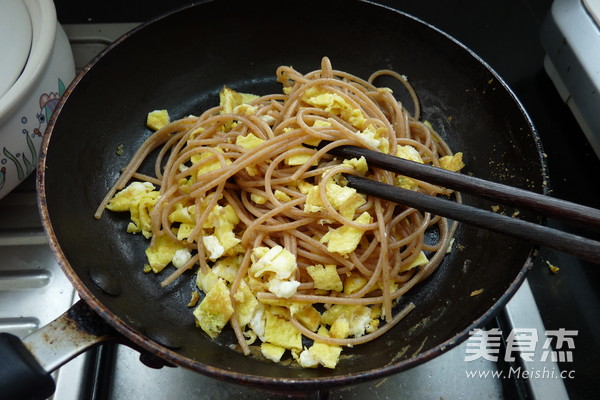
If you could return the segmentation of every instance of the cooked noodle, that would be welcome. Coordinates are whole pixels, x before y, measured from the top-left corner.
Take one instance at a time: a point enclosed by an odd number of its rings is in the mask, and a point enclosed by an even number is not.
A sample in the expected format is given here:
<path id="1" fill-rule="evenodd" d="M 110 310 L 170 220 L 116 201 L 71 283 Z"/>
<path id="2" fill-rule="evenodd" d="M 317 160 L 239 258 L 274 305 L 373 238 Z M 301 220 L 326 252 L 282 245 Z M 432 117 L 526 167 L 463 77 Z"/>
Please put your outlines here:
<path id="1" fill-rule="evenodd" d="M 203 241 L 204 227 L 216 205 L 230 205 L 239 219 L 235 232 L 242 248 L 240 265 L 230 287 L 232 303 L 236 305 L 236 295 L 252 264 L 251 249 L 280 246 L 294 254 L 298 267 L 294 277 L 299 284 L 296 293 L 284 300 L 296 303 L 318 305 L 324 309 L 336 304 L 378 306 L 386 323 L 361 337 L 329 338 L 307 329 L 292 314 L 287 317 L 304 335 L 318 342 L 348 346 L 375 339 L 389 329 L 414 307 L 411 303 L 394 316 L 394 302 L 435 271 L 446 253 L 454 228 L 445 219 L 373 197 L 366 197 L 350 215 L 341 211 L 328 197 L 328 186 L 332 181 L 344 187 L 343 174 L 363 174 L 352 165 L 329 155 L 328 151 L 335 147 L 349 144 L 397 154 L 400 146 L 410 146 L 417 151 L 424 162 L 439 167 L 441 157 L 453 155 L 451 151 L 430 125 L 419 120 L 420 108 L 416 93 L 402 75 L 386 70 L 377 71 L 366 81 L 350 74 L 332 69 L 329 59 L 323 58 L 321 68 L 304 75 L 290 67 L 278 67 L 276 74 L 286 93 L 261 96 L 249 102 L 253 113 L 224 113 L 224 107 L 215 107 L 198 116 L 190 116 L 170 123 L 153 133 L 138 150 L 101 203 L 95 215 L 98 219 L 113 197 L 133 179 L 149 182 L 160 187 L 160 194 L 150 214 L 151 248 L 160 238 L 168 237 L 190 250 L 194 256 L 163 280 L 163 286 L 171 283 L 184 272 L 197 266 L 206 272 L 214 264 Z M 362 277 L 364 285 L 350 293 L 316 288 L 306 269 L 315 265 L 335 265 L 342 282 L 350 276 Z M 342 225 L 363 231 L 359 246 L 347 254 L 329 251 L 323 236 Z M 360 121 L 353 124 L 352 116 L 306 103 L 306 93 L 310 92 L 334 94 L 353 110 L 360 110 Z M 405 85 L 414 102 L 415 115 L 411 116 L 389 90 L 377 88 L 372 82 L 381 75 L 393 76 Z M 178 239 L 178 223 L 169 218 L 179 204 L 195 207 L 195 226 L 184 240 Z M 317 211 L 304 210 L 308 195 L 299 185 L 300 180 L 317 187 L 321 206 Z M 432 195 L 457 195 L 444 188 L 410 179 L 413 189 Z M 365 176 L 385 183 L 397 184 L 399 175 L 376 168 L 370 168 Z M 229 321 L 244 353 L 251 352 L 235 312 Z M 158 149 L 153 176 L 140 173 L 137 169 Z M 236 139 L 251 134 L 263 141 L 251 150 L 236 143 Z M 282 300 L 276 294 L 263 289 L 254 294 L 260 302 Z M 375 139 L 356 133 L 370 125 L 376 133 Z M 432 244 L 425 233 L 437 229 L 439 240 Z M 292 157 L 304 157 L 305 161 L 295 166 L 285 162 Z M 428 261 L 409 268 L 423 253 L 427 255 Z M 370 217 L 370 222 L 356 222 L 357 217 L 366 212 Z M 320 140 L 322 147 L 306 146 Z"/>

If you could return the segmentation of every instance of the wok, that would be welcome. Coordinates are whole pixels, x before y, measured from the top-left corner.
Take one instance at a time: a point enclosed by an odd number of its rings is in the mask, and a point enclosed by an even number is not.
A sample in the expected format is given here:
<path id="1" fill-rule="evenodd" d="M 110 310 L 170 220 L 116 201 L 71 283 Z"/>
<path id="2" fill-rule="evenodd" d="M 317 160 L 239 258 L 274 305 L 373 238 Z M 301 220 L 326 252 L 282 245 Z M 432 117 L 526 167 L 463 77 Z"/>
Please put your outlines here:
<path id="1" fill-rule="evenodd" d="M 408 76 L 422 103 L 423 119 L 430 121 L 454 150 L 464 152 L 467 174 L 538 192 L 546 192 L 546 172 L 540 140 L 522 105 L 500 77 L 471 51 L 433 26 L 400 12 L 365 1 L 308 1 L 283 13 L 276 1 L 246 2 L 210 1 L 190 5 L 159 17 L 126 34 L 95 58 L 76 78 L 63 97 L 47 128 L 38 171 L 39 208 L 54 253 L 82 299 L 101 318 L 91 333 L 101 340 L 116 337 L 167 364 L 178 365 L 225 381 L 284 390 L 302 390 L 352 384 L 397 373 L 430 360 L 467 339 L 471 330 L 484 325 L 504 306 L 523 281 L 531 264 L 532 246 L 520 240 L 461 224 L 456 232 L 455 246 L 434 274 L 403 297 L 400 306 L 412 301 L 418 307 L 382 338 L 344 351 L 336 369 L 301 369 L 248 357 L 228 346 L 236 341 L 232 331 L 226 330 L 214 341 L 196 327 L 188 304 L 194 281 L 191 271 L 166 288 L 159 286 L 164 276 L 143 273 L 145 238 L 125 233 L 126 216 L 108 212 L 98 221 L 91 215 L 137 147 L 151 132 L 143 125 L 148 111 L 167 108 L 173 119 L 198 113 L 218 103 L 218 92 L 224 84 L 238 91 L 261 94 L 281 91 L 274 74 L 278 65 L 290 65 L 303 73 L 319 68 L 323 55 L 331 58 L 333 67 L 365 78 L 378 69 L 389 68 Z M 78 330 L 90 330 L 73 309 L 66 314 Z M 464 195 L 464 203 L 489 209 L 488 202 Z M 520 218 L 541 223 L 538 217 L 522 211 Z M 485 289 L 479 296 L 470 296 L 477 289 Z M 115 151 L 122 146 L 124 155 Z"/>

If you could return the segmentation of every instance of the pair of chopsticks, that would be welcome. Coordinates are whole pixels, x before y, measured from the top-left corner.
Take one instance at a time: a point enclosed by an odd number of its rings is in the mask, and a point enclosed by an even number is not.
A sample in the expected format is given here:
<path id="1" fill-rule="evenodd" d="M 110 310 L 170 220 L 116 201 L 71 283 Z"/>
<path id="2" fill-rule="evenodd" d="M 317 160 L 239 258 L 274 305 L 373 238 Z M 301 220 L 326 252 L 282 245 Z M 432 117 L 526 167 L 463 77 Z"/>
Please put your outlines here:
<path id="1" fill-rule="evenodd" d="M 507 205 L 538 212 L 546 216 L 580 224 L 592 229 L 600 229 L 600 210 L 544 195 L 419 163 L 355 146 L 340 146 L 327 151 L 333 155 L 346 158 L 356 158 L 365 157 L 369 166 L 383 169 L 447 188 L 474 195 Z M 348 185 L 363 193 L 398 203 L 427 212 L 470 224 L 478 227 L 523 239 L 535 244 L 555 249 L 595 263 L 600 263 L 600 242 L 580 236 L 493 212 L 398 187 L 353 175 L 345 174 Z"/>

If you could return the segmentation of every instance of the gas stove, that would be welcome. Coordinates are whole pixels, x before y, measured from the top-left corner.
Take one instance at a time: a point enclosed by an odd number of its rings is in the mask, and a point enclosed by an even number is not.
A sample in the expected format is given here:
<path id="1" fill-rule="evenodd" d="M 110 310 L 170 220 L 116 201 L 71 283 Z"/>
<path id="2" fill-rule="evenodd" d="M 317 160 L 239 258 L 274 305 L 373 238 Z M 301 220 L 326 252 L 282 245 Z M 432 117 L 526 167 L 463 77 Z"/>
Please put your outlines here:
<path id="1" fill-rule="evenodd" d="M 158 369 L 148 368 L 140 359 L 139 353 L 123 345 L 106 344 L 82 354 L 55 372 L 57 387 L 53 400 L 89 399 L 238 398 L 289 398 L 352 399 L 369 398 L 470 399 L 478 398 L 501 399 L 548 399 L 591 398 L 600 388 L 594 374 L 595 359 L 600 353 L 600 345 L 594 334 L 600 330 L 595 316 L 600 308 L 594 289 L 600 279 L 597 267 L 563 254 L 541 248 L 528 278 L 508 304 L 482 332 L 489 334 L 500 331 L 499 357 L 475 357 L 476 336 L 433 360 L 407 371 L 380 380 L 347 387 L 303 393 L 273 393 L 226 383 L 180 368 L 165 367 Z M 543 18 L 550 7 L 550 1 L 532 0 L 517 4 L 499 1 L 485 7 L 477 1 L 449 1 L 443 6 L 427 1 L 387 2 L 448 32 L 476 52 L 504 77 L 525 105 L 539 131 L 548 157 L 553 195 L 599 208 L 600 204 L 585 188 L 597 181 L 592 172 L 600 170 L 600 163 L 574 118 L 543 70 L 543 53 L 537 34 Z M 0 202 L 0 330 L 24 337 L 57 317 L 79 298 L 58 265 L 48 245 L 38 216 L 34 176 L 30 177 Z M 56 0 L 59 19 L 70 40 L 77 68 L 81 70 L 98 52 L 141 22 L 166 10 L 163 3 L 149 1 L 139 13 L 124 10 L 118 2 L 104 2 L 85 11 L 77 10 L 78 2 Z M 514 358 L 502 357 L 510 346 L 512 332 L 562 332 L 575 334 L 568 352 L 552 351 L 540 342 L 535 348 L 513 353 Z M 561 267 L 558 273 L 550 273 L 549 265 Z M 548 225 L 564 228 L 559 222 L 550 220 Z M 515 27 L 507 37 L 505 24 Z M 506 61 L 507 53 L 513 57 L 513 64 Z M 569 141 L 564 140 L 565 131 L 569 133 Z M 521 42 L 508 44 L 513 39 Z"/>

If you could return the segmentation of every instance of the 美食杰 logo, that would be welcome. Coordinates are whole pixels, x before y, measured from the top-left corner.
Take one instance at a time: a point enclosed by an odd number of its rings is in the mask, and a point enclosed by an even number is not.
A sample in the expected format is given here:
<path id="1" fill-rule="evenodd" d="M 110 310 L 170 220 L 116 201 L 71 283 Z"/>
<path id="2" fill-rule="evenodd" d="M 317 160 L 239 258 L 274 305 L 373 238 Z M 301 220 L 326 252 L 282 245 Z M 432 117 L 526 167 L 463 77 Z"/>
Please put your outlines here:
<path id="1" fill-rule="evenodd" d="M 575 348 L 575 338 L 578 334 L 578 330 L 568 330 L 561 328 L 557 330 L 547 330 L 541 335 L 536 328 L 515 328 L 504 338 L 503 333 L 498 327 L 486 330 L 478 329 L 471 331 L 466 348 L 465 361 L 487 360 L 494 363 L 502 360 L 508 363 L 515 363 L 519 358 L 526 362 L 534 362 L 538 368 L 527 368 L 523 366 L 510 366 L 508 371 L 495 370 L 491 371 L 481 371 L 471 370 L 467 371 L 467 377 L 478 378 L 484 378 L 488 377 L 528 379 L 537 378 L 574 378 L 575 370 L 559 370 L 555 367 L 542 364 L 548 361 L 555 362 L 568 363 L 573 361 L 573 352 Z"/>

